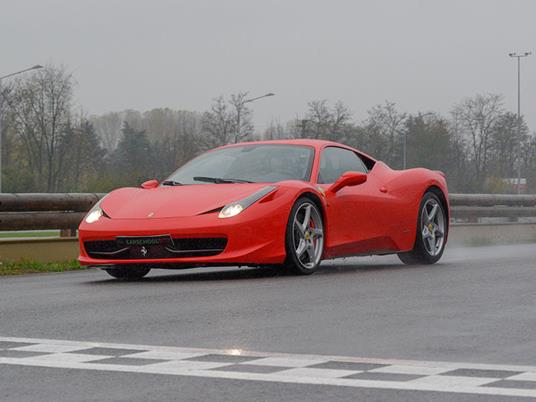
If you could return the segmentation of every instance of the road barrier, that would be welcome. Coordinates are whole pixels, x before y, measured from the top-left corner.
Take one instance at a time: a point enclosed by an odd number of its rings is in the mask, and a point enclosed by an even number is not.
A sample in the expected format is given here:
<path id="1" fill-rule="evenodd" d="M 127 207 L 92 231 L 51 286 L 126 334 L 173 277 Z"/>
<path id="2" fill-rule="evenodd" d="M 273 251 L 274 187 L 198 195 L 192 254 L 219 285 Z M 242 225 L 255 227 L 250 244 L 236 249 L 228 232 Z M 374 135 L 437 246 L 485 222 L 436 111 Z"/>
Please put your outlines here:
<path id="1" fill-rule="evenodd" d="M 0 195 L 0 231 L 19 230 L 38 230 L 59 229 L 75 231 L 85 215 L 97 201 L 105 195 L 104 193 L 22 193 L 12 194 L 4 193 Z"/>
<path id="2" fill-rule="evenodd" d="M 60 229 L 75 230 L 89 209 L 106 194 L 100 193 L 22 193 L 14 194 L 2 193 L 0 197 L 0 231 L 19 230 L 39 230 Z M 536 217 L 536 195 L 482 194 L 451 194 L 449 198 L 451 206 L 452 217 L 457 221 L 477 222 L 479 218 L 494 217 L 512 218 L 529 217 Z"/>
<path id="3" fill-rule="evenodd" d="M 500 217 L 507 218 L 536 217 L 536 195 L 487 194 L 450 194 L 450 200 L 452 217 L 456 219 L 463 219 L 474 220 L 480 218 L 493 218 Z"/>

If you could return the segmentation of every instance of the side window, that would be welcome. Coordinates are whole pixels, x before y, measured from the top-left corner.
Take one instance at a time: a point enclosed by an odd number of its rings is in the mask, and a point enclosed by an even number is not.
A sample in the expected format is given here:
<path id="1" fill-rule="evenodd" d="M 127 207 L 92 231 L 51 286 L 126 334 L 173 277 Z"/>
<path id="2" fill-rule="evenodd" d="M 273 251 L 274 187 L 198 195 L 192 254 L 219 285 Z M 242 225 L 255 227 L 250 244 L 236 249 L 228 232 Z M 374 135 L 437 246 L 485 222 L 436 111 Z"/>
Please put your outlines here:
<path id="1" fill-rule="evenodd" d="M 349 150 L 336 147 L 328 147 L 323 150 L 321 157 L 318 178 L 318 183 L 333 183 L 344 173 L 348 171 L 354 171 L 366 173 L 368 172 L 363 162 L 357 154 Z"/>

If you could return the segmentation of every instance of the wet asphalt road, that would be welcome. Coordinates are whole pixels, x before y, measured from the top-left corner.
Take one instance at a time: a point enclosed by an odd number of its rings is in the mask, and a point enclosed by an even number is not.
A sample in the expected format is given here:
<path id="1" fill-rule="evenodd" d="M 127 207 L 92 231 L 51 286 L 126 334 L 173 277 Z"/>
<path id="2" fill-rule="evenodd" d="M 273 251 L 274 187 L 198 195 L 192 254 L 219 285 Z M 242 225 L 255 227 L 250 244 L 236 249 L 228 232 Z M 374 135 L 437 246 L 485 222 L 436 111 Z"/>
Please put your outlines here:
<path id="1" fill-rule="evenodd" d="M 180 271 L 156 271 L 140 282 L 120 283 L 97 271 L 0 278 L 0 336 L 40 338 L 225 349 L 236 348 L 259 351 L 441 361 L 536 365 L 536 316 L 535 312 L 536 244 L 527 245 L 448 249 L 440 264 L 432 266 L 405 267 L 394 257 L 367 257 L 325 262 L 320 271 L 309 277 L 284 276 L 273 270 L 235 269 L 200 269 Z M 337 387 L 322 385 L 267 383 L 240 380 L 162 376 L 147 374 L 76 370 L 0 365 L 0 399 L 11 400 L 300 400 L 451 401 L 501 401 L 515 398 L 429 392 Z"/>

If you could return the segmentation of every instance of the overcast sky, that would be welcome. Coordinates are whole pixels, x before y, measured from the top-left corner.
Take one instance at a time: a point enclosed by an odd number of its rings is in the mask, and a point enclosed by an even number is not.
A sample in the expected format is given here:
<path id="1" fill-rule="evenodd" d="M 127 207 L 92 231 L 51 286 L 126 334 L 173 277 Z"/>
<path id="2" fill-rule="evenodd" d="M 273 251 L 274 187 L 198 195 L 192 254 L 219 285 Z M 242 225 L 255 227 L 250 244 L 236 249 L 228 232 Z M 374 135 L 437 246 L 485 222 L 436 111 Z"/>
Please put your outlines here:
<path id="1" fill-rule="evenodd" d="M 89 113 L 160 107 L 205 111 L 215 96 L 250 90 L 251 97 L 274 91 L 278 95 L 252 103 L 256 128 L 262 131 L 272 119 L 288 120 L 304 113 L 307 101 L 315 99 L 341 100 L 352 110 L 355 121 L 362 120 L 371 106 L 389 99 L 406 112 L 435 111 L 447 113 L 455 102 L 478 93 L 502 93 L 507 109 L 516 110 L 516 71 L 514 60 L 506 55 L 512 51 L 536 50 L 536 0 L 369 0 L 324 0 L 192 0 L 188 1 L 138 0 L 0 0 L 0 76 L 37 63 L 65 64 L 77 79 L 77 102 Z M 522 109 L 532 130 L 536 130 L 536 54 L 522 61 Z"/>

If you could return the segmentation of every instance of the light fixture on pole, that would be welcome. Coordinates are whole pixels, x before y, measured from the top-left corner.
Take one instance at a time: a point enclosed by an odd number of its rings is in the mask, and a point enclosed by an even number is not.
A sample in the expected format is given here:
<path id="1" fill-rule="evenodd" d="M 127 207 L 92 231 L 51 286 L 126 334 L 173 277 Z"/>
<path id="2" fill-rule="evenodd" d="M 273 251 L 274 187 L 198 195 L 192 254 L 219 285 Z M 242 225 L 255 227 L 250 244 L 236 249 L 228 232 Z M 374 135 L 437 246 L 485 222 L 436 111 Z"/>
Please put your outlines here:
<path id="1" fill-rule="evenodd" d="M 28 71 L 44 68 L 40 65 L 35 65 L 31 67 L 20 71 L 9 74 L 0 77 L 0 194 L 2 191 L 2 129 L 3 111 L 4 95 L 2 91 L 2 80 Z"/>
<path id="2" fill-rule="evenodd" d="M 270 92 L 261 96 L 256 97 L 244 100 L 240 103 L 238 108 L 237 109 L 237 118 L 236 137 L 235 142 L 240 138 L 241 122 L 241 114 L 242 108 L 246 103 L 250 103 L 252 102 L 266 97 L 275 96 L 275 94 Z"/>
<path id="3" fill-rule="evenodd" d="M 257 97 L 248 99 L 243 101 L 243 103 L 247 103 L 255 101 L 262 98 L 273 96 L 275 96 L 275 94 L 273 93 L 267 93 L 267 94 Z"/>

